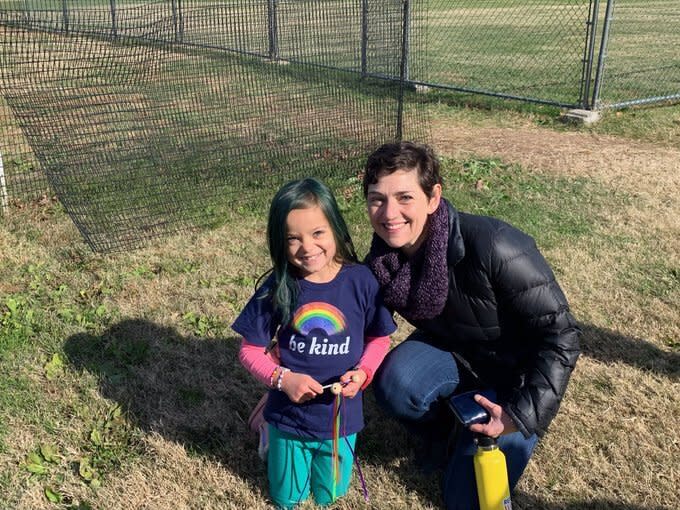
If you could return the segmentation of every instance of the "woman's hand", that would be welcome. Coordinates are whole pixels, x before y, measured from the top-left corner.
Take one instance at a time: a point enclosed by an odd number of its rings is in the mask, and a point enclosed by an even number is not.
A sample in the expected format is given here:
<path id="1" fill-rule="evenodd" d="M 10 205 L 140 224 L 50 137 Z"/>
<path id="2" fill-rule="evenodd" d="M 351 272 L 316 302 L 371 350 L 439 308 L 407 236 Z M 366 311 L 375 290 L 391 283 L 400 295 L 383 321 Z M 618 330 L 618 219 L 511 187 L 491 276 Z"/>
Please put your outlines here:
<path id="1" fill-rule="evenodd" d="M 340 377 L 340 380 L 344 385 L 342 392 L 343 397 L 354 398 L 359 391 L 367 378 L 367 374 L 361 369 L 357 369 L 348 371 Z"/>
<path id="2" fill-rule="evenodd" d="M 503 408 L 499 405 L 492 402 L 478 393 L 474 398 L 476 402 L 486 409 L 490 416 L 489 422 L 482 424 L 474 424 L 469 427 L 470 431 L 492 437 L 497 437 L 501 435 L 512 433 L 517 431 L 516 426 L 508 414 L 504 412 Z"/>
<path id="3" fill-rule="evenodd" d="M 286 371 L 283 375 L 281 382 L 281 390 L 284 391 L 290 400 L 295 403 L 303 403 L 312 399 L 324 392 L 321 384 L 311 377 L 305 374 Z"/>

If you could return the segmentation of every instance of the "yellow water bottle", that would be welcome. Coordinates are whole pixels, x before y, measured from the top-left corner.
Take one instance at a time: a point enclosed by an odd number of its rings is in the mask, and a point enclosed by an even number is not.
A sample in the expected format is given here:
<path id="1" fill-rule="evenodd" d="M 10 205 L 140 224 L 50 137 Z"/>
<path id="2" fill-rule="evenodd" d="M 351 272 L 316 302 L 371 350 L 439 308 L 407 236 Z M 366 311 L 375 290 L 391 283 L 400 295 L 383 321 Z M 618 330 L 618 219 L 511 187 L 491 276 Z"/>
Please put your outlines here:
<path id="1" fill-rule="evenodd" d="M 512 505 L 510 495 L 506 461 L 504 455 L 498 446 L 496 439 L 482 435 L 476 435 L 476 441 L 478 447 L 473 459 L 480 510 L 512 510 Z"/>

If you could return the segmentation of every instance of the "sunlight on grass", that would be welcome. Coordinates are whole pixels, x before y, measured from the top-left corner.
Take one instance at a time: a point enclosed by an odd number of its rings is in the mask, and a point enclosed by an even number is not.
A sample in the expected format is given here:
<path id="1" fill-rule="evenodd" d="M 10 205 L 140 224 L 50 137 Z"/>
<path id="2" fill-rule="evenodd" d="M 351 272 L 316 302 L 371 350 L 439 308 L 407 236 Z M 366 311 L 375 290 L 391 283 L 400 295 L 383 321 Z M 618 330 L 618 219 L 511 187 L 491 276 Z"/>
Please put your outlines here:
<path id="1" fill-rule="evenodd" d="M 183 489 L 175 494 L 175 508 L 230 506 L 267 508 L 265 472 L 255 453 L 256 439 L 245 431 L 245 419 L 262 392 L 236 360 L 237 340 L 228 327 L 253 290 L 256 279 L 270 266 L 265 244 L 265 217 L 272 190 L 263 190 L 248 206 L 218 211 L 217 228 L 169 238 L 137 251 L 105 256 L 89 253 L 61 209 L 56 204 L 29 205 L 2 219 L 0 284 L 6 293 L 0 302 L 0 388 L 2 406 L 0 412 L 0 491 L 12 509 L 45 508 L 56 502 L 75 508 L 142 508 L 154 490 L 181 482 Z M 674 243 L 663 230 L 645 235 L 626 215 L 639 209 L 636 195 L 583 176 L 546 174 L 491 158 L 453 158 L 442 155 L 445 195 L 462 211 L 498 216 L 532 233 L 555 267 L 585 328 L 584 351 L 562 409 L 520 485 L 516 501 L 518 508 L 592 508 L 583 498 L 606 505 L 610 495 L 597 488 L 597 475 L 585 468 L 610 440 L 649 434 L 660 425 L 670 427 L 676 415 L 660 416 L 657 407 L 677 406 L 678 354 L 677 303 L 680 299 L 675 256 L 647 256 L 655 243 L 665 249 Z M 370 393 L 366 400 L 367 427 L 357 448 L 372 497 L 387 502 L 384 508 L 431 508 L 439 505 L 437 477 L 424 477 L 414 469 L 405 432 L 378 412 Z M 361 256 L 368 250 L 371 234 L 357 177 L 330 179 Z M 642 464 L 634 479 L 621 474 L 616 482 L 627 499 L 640 505 L 661 490 L 672 500 L 673 477 L 643 489 L 635 480 L 649 475 L 653 464 Z M 669 457 L 655 442 L 645 442 L 602 461 L 607 466 L 631 462 L 641 453 L 661 464 Z M 628 399 L 635 399 L 639 410 L 600 435 L 599 409 L 604 403 L 622 413 Z M 345 503 L 351 507 L 362 507 L 360 491 L 354 486 Z M 569 458 L 575 467 L 565 470 L 561 458 Z M 550 506 L 557 496 L 566 505 Z M 385 431 L 390 431 L 390 447 L 385 444 Z"/>

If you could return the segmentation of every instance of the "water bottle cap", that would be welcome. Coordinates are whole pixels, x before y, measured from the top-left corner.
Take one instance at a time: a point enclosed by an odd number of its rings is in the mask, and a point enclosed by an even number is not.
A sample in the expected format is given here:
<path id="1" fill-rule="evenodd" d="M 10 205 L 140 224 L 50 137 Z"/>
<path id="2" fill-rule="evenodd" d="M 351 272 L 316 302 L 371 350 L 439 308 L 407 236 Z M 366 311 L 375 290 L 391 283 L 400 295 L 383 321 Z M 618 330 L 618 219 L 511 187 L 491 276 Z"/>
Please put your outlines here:
<path id="1" fill-rule="evenodd" d="M 497 448 L 497 439 L 495 438 L 483 435 L 479 435 L 477 438 L 477 442 L 478 446 L 484 449 L 492 449 Z"/>

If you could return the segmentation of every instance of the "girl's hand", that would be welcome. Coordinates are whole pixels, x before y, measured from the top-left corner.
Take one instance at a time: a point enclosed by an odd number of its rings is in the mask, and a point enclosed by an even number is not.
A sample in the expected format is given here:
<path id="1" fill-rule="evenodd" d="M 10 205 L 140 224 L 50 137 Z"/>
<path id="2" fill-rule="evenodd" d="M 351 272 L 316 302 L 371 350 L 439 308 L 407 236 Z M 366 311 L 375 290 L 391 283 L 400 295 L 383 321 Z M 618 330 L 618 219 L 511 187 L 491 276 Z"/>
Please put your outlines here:
<path id="1" fill-rule="evenodd" d="M 516 426 L 508 414 L 506 414 L 501 406 L 492 402 L 481 395 L 475 395 L 474 400 L 487 410 L 490 416 L 490 420 L 485 424 L 474 424 L 469 427 L 470 431 L 492 437 L 497 437 L 501 435 L 512 433 L 517 431 Z"/>
<path id="2" fill-rule="evenodd" d="M 342 390 L 343 397 L 354 398 L 359 391 L 367 378 L 367 374 L 361 369 L 348 371 L 340 377 L 341 383 L 345 384 Z"/>
<path id="3" fill-rule="evenodd" d="M 295 403 L 303 403 L 310 400 L 323 392 L 321 384 L 311 377 L 305 374 L 288 371 L 284 373 L 281 385 L 281 390 L 284 391 L 290 400 Z"/>

